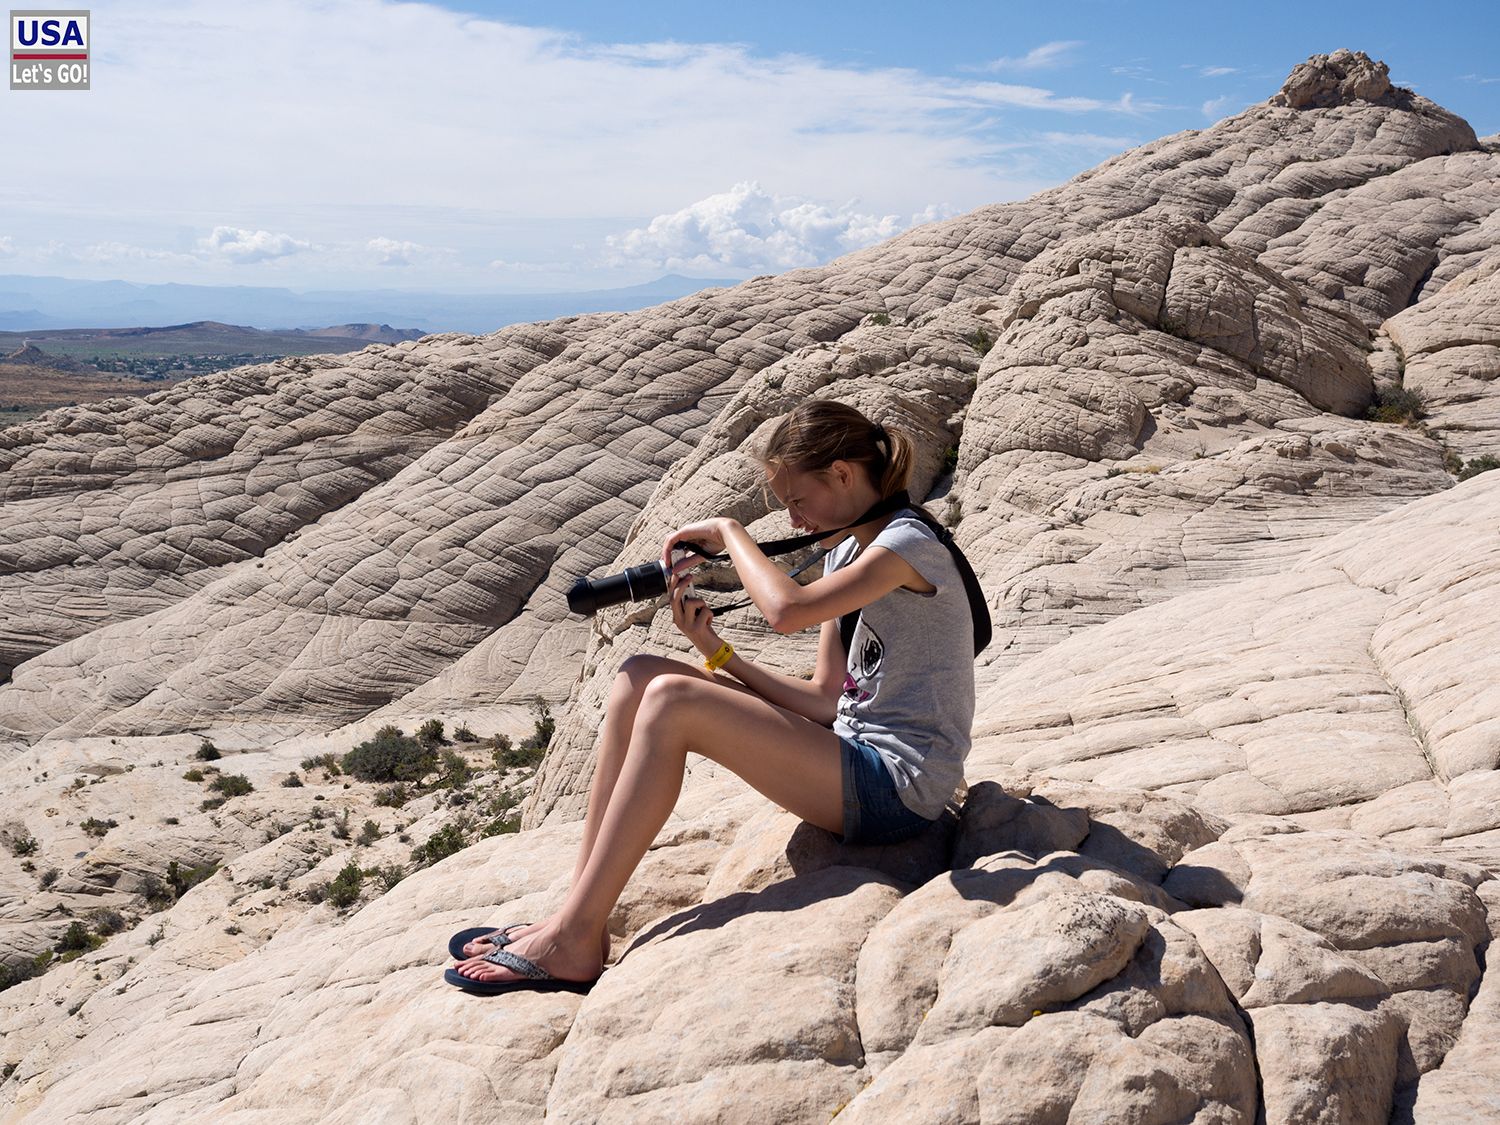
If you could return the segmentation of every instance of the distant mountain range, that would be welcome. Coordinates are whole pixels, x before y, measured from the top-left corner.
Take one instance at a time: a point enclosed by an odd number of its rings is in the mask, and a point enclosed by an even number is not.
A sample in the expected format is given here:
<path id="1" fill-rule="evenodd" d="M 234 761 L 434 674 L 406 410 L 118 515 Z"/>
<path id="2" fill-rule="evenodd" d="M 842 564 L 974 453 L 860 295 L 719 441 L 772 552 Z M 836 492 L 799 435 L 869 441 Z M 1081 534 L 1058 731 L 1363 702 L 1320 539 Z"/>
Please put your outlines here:
<path id="1" fill-rule="evenodd" d="M 128 328 L 147 324 L 174 325 L 211 321 L 278 331 L 315 329 L 316 325 L 410 325 L 426 333 L 449 331 L 484 333 L 512 324 L 586 312 L 627 311 L 648 307 L 711 287 L 738 285 L 741 279 L 693 278 L 670 274 L 642 284 L 613 289 L 566 292 L 479 294 L 446 294 L 391 290 L 298 292 L 284 288 L 145 284 L 16 275 L 0 276 L 0 330 L 21 331 L 70 328 Z"/>

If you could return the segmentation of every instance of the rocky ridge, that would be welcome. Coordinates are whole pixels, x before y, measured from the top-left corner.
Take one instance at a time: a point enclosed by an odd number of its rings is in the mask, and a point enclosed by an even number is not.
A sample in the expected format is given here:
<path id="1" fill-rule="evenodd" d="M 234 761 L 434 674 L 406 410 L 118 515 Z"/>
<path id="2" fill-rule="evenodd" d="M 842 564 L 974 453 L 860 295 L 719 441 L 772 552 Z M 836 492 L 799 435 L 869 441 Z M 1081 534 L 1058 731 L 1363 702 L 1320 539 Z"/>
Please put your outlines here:
<path id="1" fill-rule="evenodd" d="M 76 960 L 0 993 L 0 1104 L 17 1120 L 338 1120 L 435 1116 L 516 1120 L 909 1118 L 960 1121 L 1482 1121 L 1500 1096 L 1485 1052 L 1500 1036 L 1496 983 L 1484 961 L 1500 920 L 1500 701 L 1493 688 L 1500 473 L 1455 482 L 1455 469 L 1494 454 L 1500 155 L 1453 114 L 1390 84 L 1382 64 L 1340 51 L 1299 65 L 1279 96 L 1204 131 L 1164 137 L 1039 196 L 932 225 L 829 264 L 617 316 L 589 317 L 228 372 L 150 398 L 69 409 L 0 433 L 0 581 L 18 609 L 0 639 L 15 670 L 0 694 L 4 777 L 44 862 L 67 867 L 42 905 L 16 857 L 0 856 L 0 948 L 20 957 L 89 901 L 131 904 L 155 855 L 220 868 L 157 915 Z M 637 652 L 683 653 L 670 621 L 640 605 L 570 620 L 561 595 L 574 576 L 652 558 L 666 530 L 710 510 L 737 516 L 761 539 L 787 529 L 764 505 L 751 456 L 766 423 L 807 395 L 835 395 L 908 430 L 922 449 L 915 488 L 952 525 L 989 595 L 997 638 L 982 662 L 967 798 L 924 839 L 898 849 L 845 849 L 697 761 L 678 807 L 616 911 L 613 966 L 588 998 L 536 994 L 487 1005 L 440 987 L 441 947 L 453 928 L 544 912 L 565 890 L 602 702 L 622 661 Z M 519 833 L 486 839 L 345 912 L 293 892 L 349 859 L 314 832 L 261 833 L 311 800 L 271 779 L 386 722 L 435 713 L 502 731 L 534 695 L 550 697 L 561 719 Z M 227 748 L 258 791 L 223 808 L 178 817 L 192 747 L 206 734 Z M 811 640 L 725 620 L 734 644 L 790 671 L 811 666 Z M 1364 417 L 1394 389 L 1423 392 L 1428 418 L 1406 426 Z M 425 837 L 455 816 L 432 800 L 400 818 Z M 78 823 L 113 812 L 121 823 L 90 847 Z M 371 792 L 313 787 L 365 815 Z"/>

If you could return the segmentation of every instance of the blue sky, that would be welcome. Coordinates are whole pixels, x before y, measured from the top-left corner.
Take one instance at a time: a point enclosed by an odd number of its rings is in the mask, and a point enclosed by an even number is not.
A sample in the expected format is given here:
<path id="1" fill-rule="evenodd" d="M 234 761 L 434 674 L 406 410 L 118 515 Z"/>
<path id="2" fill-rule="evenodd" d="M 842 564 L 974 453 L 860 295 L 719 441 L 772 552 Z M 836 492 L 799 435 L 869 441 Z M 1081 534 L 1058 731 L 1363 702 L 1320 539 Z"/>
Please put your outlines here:
<path id="1" fill-rule="evenodd" d="M 1181 129 L 1202 128 L 1274 93 L 1294 63 L 1346 45 L 1387 61 L 1394 79 L 1467 118 L 1481 136 L 1500 132 L 1500 6 L 1481 0 L 1409 3 L 945 2 L 658 3 L 400 3 L 389 0 L 272 0 L 233 6 L 214 0 L 124 0 L 93 5 L 93 90 L 71 94 L 0 90 L 0 149 L 14 158 L 0 186 L 0 273 L 191 283 L 483 291 L 598 288 L 633 284 L 670 271 L 710 277 L 747 276 L 818 263 L 925 222 L 1050 187 L 1126 148 Z"/>

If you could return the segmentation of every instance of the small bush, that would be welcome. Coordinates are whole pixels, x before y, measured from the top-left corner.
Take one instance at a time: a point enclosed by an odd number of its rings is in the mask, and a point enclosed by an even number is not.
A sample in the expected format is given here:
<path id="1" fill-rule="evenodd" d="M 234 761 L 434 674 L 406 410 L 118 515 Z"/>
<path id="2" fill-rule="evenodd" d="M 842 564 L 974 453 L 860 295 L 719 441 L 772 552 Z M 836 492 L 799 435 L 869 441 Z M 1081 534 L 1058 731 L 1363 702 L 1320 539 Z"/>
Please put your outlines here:
<path id="1" fill-rule="evenodd" d="M 168 866 L 166 876 L 174 898 L 179 898 L 193 887 L 211 877 L 219 870 L 218 864 L 207 864 L 184 868 L 175 861 L 171 861 Z"/>
<path id="2" fill-rule="evenodd" d="M 122 931 L 126 926 L 126 919 L 120 912 L 111 908 L 104 908 L 91 913 L 89 919 L 97 933 L 108 936 Z"/>
<path id="3" fill-rule="evenodd" d="M 382 888 L 382 893 L 388 892 L 404 878 L 405 874 L 404 869 L 396 864 L 387 864 L 376 869 L 374 875 L 380 881 Z"/>
<path id="4" fill-rule="evenodd" d="M 460 755 L 451 750 L 443 750 L 441 759 L 443 774 L 440 784 L 453 788 L 458 788 L 467 784 L 471 780 L 472 772 L 466 760 Z"/>
<path id="5" fill-rule="evenodd" d="M 81 954 L 97 948 L 103 944 L 103 938 L 93 933 L 80 921 L 73 920 L 55 949 L 60 954 L 63 961 L 68 961 Z"/>
<path id="6" fill-rule="evenodd" d="M 332 831 L 334 837 L 341 840 L 346 840 L 350 838 L 349 817 L 349 810 L 346 808 L 340 816 L 335 819 Z"/>
<path id="7" fill-rule="evenodd" d="M 281 784 L 282 787 L 293 788 L 304 787 L 304 783 L 299 774 L 293 772 L 288 774 Z"/>
<path id="8" fill-rule="evenodd" d="M 941 472 L 944 474 L 950 474 L 955 471 L 958 460 L 958 450 L 956 446 L 950 446 L 945 449 Z"/>
<path id="9" fill-rule="evenodd" d="M 963 337 L 964 341 L 970 345 L 981 356 L 986 355 L 995 342 L 983 328 L 978 328 L 973 332 Z"/>
<path id="10" fill-rule="evenodd" d="M 178 825 L 180 822 L 179 818 L 175 816 L 164 817 L 162 823 L 165 825 Z"/>
<path id="11" fill-rule="evenodd" d="M 457 823 L 450 823 L 437 831 L 423 844 L 413 849 L 411 858 L 420 866 L 428 866 L 458 852 L 466 846 L 466 841 L 462 830 Z"/>
<path id="12" fill-rule="evenodd" d="M 453 736 L 456 741 L 468 743 L 474 743 L 479 741 L 477 735 L 465 724 L 456 728 Z"/>
<path id="13" fill-rule="evenodd" d="M 1500 467 L 1500 460 L 1491 454 L 1468 460 L 1457 474 L 1459 480 L 1466 480 L 1480 474 Z"/>
<path id="14" fill-rule="evenodd" d="M 327 899 L 333 906 L 342 910 L 359 900 L 363 878 L 363 873 L 357 863 L 350 861 L 337 875 L 328 886 Z"/>
<path id="15" fill-rule="evenodd" d="M 39 884 L 42 889 L 48 889 L 54 885 L 60 876 L 60 870 L 56 867 L 50 867 L 42 873 L 39 879 Z"/>
<path id="16" fill-rule="evenodd" d="M 481 831 L 481 836 L 486 838 L 501 834 L 512 834 L 520 831 L 521 818 L 518 812 L 497 818 L 488 822 Z"/>
<path id="17" fill-rule="evenodd" d="M 1376 393 L 1376 402 L 1367 409 L 1367 417 L 1371 420 L 1384 423 L 1406 423 L 1416 421 L 1426 417 L 1425 402 L 1422 392 L 1416 389 L 1397 386 L 1381 386 Z"/>
<path id="18" fill-rule="evenodd" d="M 82 822 L 80 827 L 86 834 L 101 838 L 111 829 L 118 826 L 118 822 L 113 819 L 103 820 L 91 817 Z"/>
<path id="19" fill-rule="evenodd" d="M 876 325 L 885 326 L 891 323 L 889 314 L 882 312 L 870 315 L 869 320 L 872 325 Z"/>
<path id="20" fill-rule="evenodd" d="M 540 750 L 545 752 L 555 731 L 555 722 L 546 701 L 538 699 L 533 705 L 535 717 L 533 733 L 521 742 L 522 749 Z"/>
<path id="21" fill-rule="evenodd" d="M 195 768 L 191 768 L 182 775 L 183 779 L 192 782 L 202 782 L 205 776 L 202 770 Z"/>
<path id="22" fill-rule="evenodd" d="M 436 768 L 439 761 L 433 748 L 403 734 L 399 727 L 388 725 L 379 730 L 373 738 L 358 745 L 343 758 L 343 768 L 361 780 L 377 782 L 416 782 Z"/>
<path id="23" fill-rule="evenodd" d="M 300 765 L 305 773 L 318 768 L 323 768 L 329 777 L 339 776 L 342 772 L 338 756 L 330 752 L 317 756 L 304 759 Z"/>
<path id="24" fill-rule="evenodd" d="M 374 796 L 374 803 L 379 807 L 386 807 L 401 808 L 410 798 L 410 794 L 406 786 L 401 784 L 397 784 L 377 790 Z"/>
<path id="25" fill-rule="evenodd" d="M 205 812 L 214 810 L 223 806 L 226 802 L 226 798 L 221 796 L 205 799 L 200 804 L 200 810 Z"/>
<path id="26" fill-rule="evenodd" d="M 367 819 L 363 824 L 356 842 L 362 846 L 367 846 L 379 840 L 382 834 L 379 825 L 372 819 Z"/>
<path id="27" fill-rule="evenodd" d="M 253 785 L 245 775 L 221 775 L 213 780 L 211 788 L 228 798 L 246 795 L 254 791 Z"/>
<path id="28" fill-rule="evenodd" d="M 416 737 L 421 743 L 434 747 L 447 741 L 444 736 L 444 725 L 440 719 L 430 719 L 421 725 L 417 732 Z"/>
<path id="29" fill-rule="evenodd" d="M 28 960 L 12 965 L 0 965 L 0 992 L 41 974 L 50 966 L 54 956 L 51 951 L 47 951 Z"/>
<path id="30" fill-rule="evenodd" d="M 328 896 L 329 886 L 328 882 L 316 882 L 305 888 L 302 893 L 304 898 L 309 902 L 315 904 L 323 902 Z"/>
<path id="31" fill-rule="evenodd" d="M 39 848 L 37 840 L 27 831 L 22 829 L 20 833 L 10 836 L 7 841 L 10 850 L 15 857 L 23 857 L 35 854 Z"/>
<path id="32" fill-rule="evenodd" d="M 222 757 L 221 753 L 213 744 L 205 738 L 196 752 L 195 756 L 198 760 L 205 761 L 215 761 Z"/>

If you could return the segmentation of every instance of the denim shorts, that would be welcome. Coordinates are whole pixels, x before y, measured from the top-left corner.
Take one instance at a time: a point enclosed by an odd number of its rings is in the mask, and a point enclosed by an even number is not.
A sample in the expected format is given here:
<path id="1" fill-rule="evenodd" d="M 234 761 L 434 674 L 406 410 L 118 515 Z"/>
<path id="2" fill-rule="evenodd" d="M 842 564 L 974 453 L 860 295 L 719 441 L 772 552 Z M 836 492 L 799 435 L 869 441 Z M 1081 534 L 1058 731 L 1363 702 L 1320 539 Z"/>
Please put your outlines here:
<path id="1" fill-rule="evenodd" d="M 870 845 L 889 845 L 908 839 L 930 825 L 932 821 L 910 810 L 901 799 L 894 778 L 877 750 L 868 743 L 840 735 L 843 791 L 844 833 L 840 841 L 845 844 Z"/>

